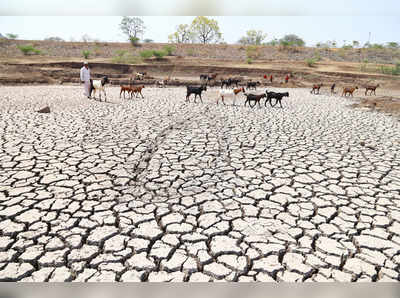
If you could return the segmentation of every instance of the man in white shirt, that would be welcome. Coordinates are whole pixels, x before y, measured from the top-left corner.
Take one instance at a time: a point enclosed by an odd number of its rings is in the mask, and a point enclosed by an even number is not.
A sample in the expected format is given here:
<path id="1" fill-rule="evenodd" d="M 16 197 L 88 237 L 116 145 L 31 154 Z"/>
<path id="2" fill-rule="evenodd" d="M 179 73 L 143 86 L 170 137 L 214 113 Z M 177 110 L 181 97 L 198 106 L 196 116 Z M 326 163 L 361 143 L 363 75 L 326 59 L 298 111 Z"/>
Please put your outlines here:
<path id="1" fill-rule="evenodd" d="M 85 92 L 84 93 L 87 98 L 90 98 L 90 70 L 88 66 L 88 62 L 84 61 L 83 66 L 80 70 L 80 79 L 84 84 L 84 88 Z"/>

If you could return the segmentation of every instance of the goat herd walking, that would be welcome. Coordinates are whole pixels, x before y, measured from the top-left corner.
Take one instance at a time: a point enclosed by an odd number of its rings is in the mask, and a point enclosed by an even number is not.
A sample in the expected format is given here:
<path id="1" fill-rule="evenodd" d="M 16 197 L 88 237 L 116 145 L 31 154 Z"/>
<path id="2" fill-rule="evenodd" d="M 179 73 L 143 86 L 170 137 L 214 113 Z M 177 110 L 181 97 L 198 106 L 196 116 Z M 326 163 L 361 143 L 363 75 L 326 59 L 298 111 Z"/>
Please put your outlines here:
<path id="1" fill-rule="evenodd" d="M 358 88 L 358 86 L 352 86 L 350 87 L 343 87 L 342 97 L 343 96 L 348 96 L 346 95 L 353 96 L 353 94 Z M 365 88 L 365 95 L 369 94 L 368 93 L 368 91 L 370 91 L 370 95 L 372 95 L 372 91 L 376 96 L 376 90 L 379 86 L 380 88 L 380 84 L 376 84 L 378 85 L 366 85 Z M 315 84 L 312 86 L 312 90 L 309 92 L 312 94 L 319 94 L 320 92 L 320 90 L 323 85 L 323 83 L 319 83 L 321 84 Z M 336 84 L 334 83 L 335 84 L 331 85 L 331 94 L 335 94 L 335 88 Z"/>
<path id="2" fill-rule="evenodd" d="M 225 106 L 225 98 L 233 98 L 233 104 L 235 107 L 237 98 L 242 93 L 245 97 L 245 101 L 244 106 L 248 105 L 252 108 L 257 105 L 261 108 L 261 99 L 265 98 L 264 106 L 267 107 L 268 102 L 272 108 L 279 103 L 280 107 L 283 108 L 282 103 L 282 99 L 289 96 L 288 92 L 281 93 L 265 90 L 265 93 L 257 94 L 246 92 L 245 87 L 239 87 L 240 79 L 234 78 L 229 78 L 225 79 L 221 79 L 221 88 L 218 92 L 218 96 L 216 102 L 218 105 L 220 100 Z M 214 74 L 200 74 L 200 81 L 203 83 L 199 86 L 186 86 L 186 101 L 190 103 L 190 96 L 194 93 L 194 101 L 196 104 L 197 96 L 199 96 L 201 102 L 203 102 L 201 95 L 203 91 L 207 91 L 207 85 L 211 80 L 216 80 L 217 74 L 213 73 Z M 107 76 L 106 76 L 98 80 L 90 80 L 90 85 L 89 96 L 91 97 L 92 92 L 94 93 L 93 98 L 95 98 L 96 91 L 99 91 L 99 98 L 101 102 L 101 93 L 103 92 L 106 101 L 105 84 L 110 82 Z M 144 98 L 142 91 L 145 86 L 143 85 L 137 86 L 132 85 L 132 80 L 131 78 L 129 85 L 120 85 L 120 99 L 123 94 L 125 100 L 125 92 L 132 98 L 134 94 L 136 99 L 139 95 Z M 358 85 L 351 87 L 343 87 L 342 96 L 353 96 L 353 93 L 358 89 Z M 369 85 L 365 86 L 366 90 L 365 95 L 374 93 L 376 96 L 376 89 L 381 85 L 377 84 L 378 85 Z M 257 91 L 257 86 L 262 84 L 258 81 L 255 82 L 251 80 L 246 83 L 247 90 L 253 89 Z M 320 94 L 320 90 L 324 85 L 321 83 L 312 85 L 311 94 Z M 155 82 L 158 87 L 165 87 L 167 82 L 163 80 Z M 135 79 L 142 80 L 146 73 L 136 73 Z M 335 89 L 336 85 L 335 83 L 330 86 L 331 94 L 336 94 Z"/>

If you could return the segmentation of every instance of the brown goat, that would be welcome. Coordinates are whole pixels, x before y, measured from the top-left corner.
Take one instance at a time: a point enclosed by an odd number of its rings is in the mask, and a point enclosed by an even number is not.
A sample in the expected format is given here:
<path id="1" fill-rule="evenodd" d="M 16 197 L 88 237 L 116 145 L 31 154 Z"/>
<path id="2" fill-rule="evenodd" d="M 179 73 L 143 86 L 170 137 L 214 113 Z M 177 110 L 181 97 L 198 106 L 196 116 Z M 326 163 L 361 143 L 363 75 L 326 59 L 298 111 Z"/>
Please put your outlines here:
<path id="1" fill-rule="evenodd" d="M 142 97 L 143 99 L 144 97 L 141 92 L 142 90 L 145 86 L 143 84 L 142 86 L 138 86 L 134 87 L 131 88 L 131 99 L 134 93 L 135 95 L 136 93 L 135 98 L 139 97 L 138 96 L 139 93 Z"/>
<path id="2" fill-rule="evenodd" d="M 373 91 L 375 96 L 376 95 L 375 91 L 377 90 L 375 89 L 381 86 L 378 84 L 376 85 L 368 85 L 364 87 L 366 88 L 365 95 L 367 95 L 367 92 L 370 91 L 370 94 L 371 96 Z"/>
<path id="3" fill-rule="evenodd" d="M 122 92 L 124 95 L 124 100 L 125 98 L 125 92 L 128 92 L 128 94 L 131 93 L 132 86 L 128 85 L 130 86 L 126 85 L 120 85 L 120 99 L 121 97 Z"/>
<path id="4" fill-rule="evenodd" d="M 317 89 L 318 91 L 318 95 L 320 92 L 320 88 L 324 85 L 321 83 L 319 84 L 314 84 L 311 91 L 309 92 L 312 93 L 317 94 L 316 91 Z"/>
<path id="5" fill-rule="evenodd" d="M 348 94 L 352 96 L 353 96 L 353 92 L 357 89 L 358 89 L 358 86 L 354 87 L 344 87 L 343 90 L 342 96 L 346 96 Z"/>

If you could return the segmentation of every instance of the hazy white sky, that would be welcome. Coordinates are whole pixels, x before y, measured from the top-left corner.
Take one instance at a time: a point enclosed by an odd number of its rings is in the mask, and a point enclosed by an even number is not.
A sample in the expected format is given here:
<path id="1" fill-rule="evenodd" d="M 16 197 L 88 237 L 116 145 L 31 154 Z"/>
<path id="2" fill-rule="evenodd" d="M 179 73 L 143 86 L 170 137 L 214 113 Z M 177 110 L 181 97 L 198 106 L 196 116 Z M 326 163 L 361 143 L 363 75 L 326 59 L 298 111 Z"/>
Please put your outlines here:
<path id="1" fill-rule="evenodd" d="M 339 45 L 346 41 L 356 40 L 365 43 L 368 39 L 371 31 L 371 42 L 380 43 L 392 41 L 400 42 L 400 0 L 231 0 L 81 0 L 77 1 L 61 0 L 0 0 L 0 33 L 15 33 L 22 39 L 41 39 L 52 36 L 59 36 L 66 40 L 80 40 L 83 34 L 87 34 L 93 38 L 106 41 L 126 41 L 118 26 L 122 15 L 131 15 L 142 16 L 147 28 L 144 38 L 150 38 L 157 42 L 167 42 L 169 34 L 173 33 L 179 24 L 190 23 L 196 15 L 213 16 L 218 21 L 225 41 L 233 44 L 250 29 L 262 30 L 268 35 L 267 39 L 280 38 L 286 34 L 294 33 L 303 38 L 308 45 L 334 39 Z"/>
<path id="2" fill-rule="evenodd" d="M 279 16 L 312 15 L 316 16 L 331 15 L 345 15 L 349 16 L 362 15 L 382 16 L 387 15 L 400 16 L 400 5 L 398 0 L 383 0 L 379 1 L 373 0 L 81 0 L 77 1 L 59 0 L 0 0 L 0 15 L 240 15 L 260 15 Z"/>
<path id="3" fill-rule="evenodd" d="M 267 39 L 280 38 L 286 34 L 293 33 L 298 35 L 304 39 L 309 46 L 321 41 L 335 40 L 340 44 L 345 40 L 349 41 L 356 40 L 364 44 L 368 39 L 371 31 L 371 43 L 382 43 L 392 41 L 400 42 L 400 17 L 394 16 L 210 16 L 218 21 L 225 41 L 229 43 L 234 43 L 250 29 L 263 30 L 267 35 Z M 13 33 L 18 34 L 20 39 L 41 39 L 52 36 L 58 36 L 66 40 L 80 40 L 82 36 L 87 33 L 90 37 L 105 41 L 126 41 L 125 37 L 119 29 L 119 24 L 122 18 L 121 16 L 0 16 L 0 34 Z M 177 25 L 191 22 L 195 16 L 143 16 L 144 23 L 147 28 L 143 38 L 150 38 L 157 42 L 167 42 L 169 34 L 175 31 Z"/>

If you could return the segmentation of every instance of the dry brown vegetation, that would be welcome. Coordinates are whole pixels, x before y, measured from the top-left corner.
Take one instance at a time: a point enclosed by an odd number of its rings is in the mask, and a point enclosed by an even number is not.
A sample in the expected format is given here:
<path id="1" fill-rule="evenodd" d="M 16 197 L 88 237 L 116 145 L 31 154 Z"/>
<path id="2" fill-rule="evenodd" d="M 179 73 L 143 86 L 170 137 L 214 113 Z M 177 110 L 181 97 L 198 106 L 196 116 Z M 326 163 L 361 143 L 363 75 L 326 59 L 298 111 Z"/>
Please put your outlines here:
<path id="1" fill-rule="evenodd" d="M 289 72 L 292 77 L 286 87 L 307 87 L 322 81 L 326 87 L 335 82 L 338 90 L 343 86 L 356 84 L 360 86 L 379 83 L 382 87 L 377 93 L 378 96 L 387 95 L 388 90 L 398 90 L 400 76 L 396 76 L 379 73 L 381 66 L 390 67 L 400 59 L 400 50 L 386 49 L 321 49 L 305 47 L 261 46 L 250 47 L 241 45 L 213 44 L 177 44 L 172 54 L 161 59 L 142 59 L 139 54 L 142 50 L 162 50 L 168 43 L 146 43 L 134 48 L 130 43 L 92 42 L 75 42 L 8 40 L 2 39 L 0 43 L 0 61 L 2 65 L 0 73 L 0 84 L 52 83 L 78 83 L 77 70 L 83 60 L 82 51 L 90 51 L 89 60 L 94 74 L 110 74 L 113 85 L 127 82 L 130 75 L 137 71 L 146 71 L 156 79 L 168 77 L 177 84 L 184 84 L 178 80 L 189 80 L 196 82 L 200 73 L 218 73 L 219 77 L 230 76 L 239 76 L 246 80 L 252 78 L 260 79 L 265 86 L 283 86 L 283 77 Z M 24 55 L 16 46 L 31 45 L 40 51 L 40 55 Z M 264 74 L 273 74 L 274 81 L 273 85 L 262 79 Z M 316 63 L 311 67 L 307 66 L 306 59 L 316 59 Z M 368 60 L 369 70 L 364 72 L 361 66 Z M 250 53 L 253 61 L 248 65 L 246 59 Z M 321 93 L 327 93 L 323 86 Z M 355 96 L 362 95 L 361 90 Z M 155 83 L 149 79 L 148 84 Z"/>
<path id="2" fill-rule="evenodd" d="M 130 54 L 138 56 L 140 51 L 149 49 L 160 50 L 167 44 L 163 43 L 144 43 L 137 47 L 132 47 L 130 43 L 92 42 L 70 42 L 48 41 L 10 40 L 0 40 L 0 57 L 24 57 L 17 47 L 19 45 L 32 45 L 42 51 L 41 57 L 54 57 L 73 58 L 82 56 L 82 51 L 87 50 L 91 52 L 92 56 L 105 59 L 115 57 L 118 51 L 125 51 Z M 392 49 L 375 49 L 371 48 L 353 49 L 329 49 L 305 47 L 260 46 L 256 46 L 257 59 L 266 60 L 283 60 L 300 61 L 317 56 L 324 60 L 343 62 L 360 62 L 367 60 L 371 63 L 391 64 L 400 59 L 400 50 Z M 245 61 L 247 46 L 239 45 L 215 44 L 177 44 L 173 55 L 184 57 L 184 56 L 212 59 L 239 61 Z"/>

